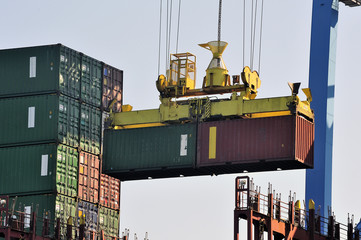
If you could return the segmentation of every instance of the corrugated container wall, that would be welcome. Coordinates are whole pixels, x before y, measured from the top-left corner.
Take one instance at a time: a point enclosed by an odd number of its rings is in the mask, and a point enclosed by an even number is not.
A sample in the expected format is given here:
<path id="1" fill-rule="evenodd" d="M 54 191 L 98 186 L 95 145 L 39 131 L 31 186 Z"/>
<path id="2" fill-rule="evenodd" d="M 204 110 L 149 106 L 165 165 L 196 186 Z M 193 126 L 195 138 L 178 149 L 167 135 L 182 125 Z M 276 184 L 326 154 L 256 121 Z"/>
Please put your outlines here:
<path id="1" fill-rule="evenodd" d="M 79 162 L 79 180 L 78 193 L 78 197 L 83 200 L 95 203 L 97 203 L 99 198 L 99 186 L 100 172 L 99 174 L 100 168 L 100 161 L 98 156 L 83 152 L 81 152 Z"/>
<path id="2" fill-rule="evenodd" d="M 89 231 L 97 232 L 98 220 L 98 208 L 96 204 L 90 203 L 83 201 L 79 201 L 78 204 L 77 213 L 78 211 L 77 217 L 78 225 L 80 222 L 80 217 L 83 215 L 85 218 L 86 229 Z"/>
<path id="3" fill-rule="evenodd" d="M 77 150 L 63 145 L 49 144 L 44 144 L 40 145 L 33 145 L 18 147 L 4 148 L 0 148 L 0 166 L 1 172 L 7 174 L 0 174 L 0 182 L 5 183 L 0 185 L 0 194 L 7 195 L 26 195 L 33 194 L 58 193 L 73 197 L 77 197 L 78 173 L 78 154 Z"/>
<path id="4" fill-rule="evenodd" d="M 100 183 L 100 197 L 99 201 L 101 205 L 112 209 L 119 210 L 120 206 L 120 180 L 109 176 L 105 174 L 101 174 Z"/>
<path id="5" fill-rule="evenodd" d="M 250 171 L 259 171 L 283 169 L 287 169 L 308 168 L 313 167 L 313 150 L 314 128 L 312 123 L 298 116 L 283 116 L 281 117 L 275 117 L 252 119 L 246 119 L 219 121 L 200 123 L 198 127 L 198 146 L 197 167 L 205 168 L 216 174 L 241 172 L 245 170 Z"/>
<path id="6" fill-rule="evenodd" d="M 0 50 L 0 98 L 20 96 L 28 96 L 41 94 L 60 93 L 71 97 L 96 107 L 106 109 L 112 99 L 117 99 L 116 105 L 115 103 L 112 111 L 120 111 L 122 102 L 123 71 L 117 69 L 60 44 L 52 45 L 22 48 Z"/>
<path id="7" fill-rule="evenodd" d="M 102 123 L 101 124 L 102 116 L 101 111 L 95 108 L 85 104 L 81 104 L 81 108 L 80 129 L 80 148 L 85 151 L 95 154 L 100 154 L 101 135 Z"/>
<path id="8" fill-rule="evenodd" d="M 103 207 L 100 207 L 99 210 L 99 230 L 103 230 L 106 235 L 114 236 L 118 236 L 119 234 L 119 211 L 114 210 Z"/>
<path id="9" fill-rule="evenodd" d="M 102 63 L 92 58 L 82 54 L 81 81 L 81 100 L 94 106 L 99 107 L 101 106 L 102 96 Z"/>
<path id="10" fill-rule="evenodd" d="M 123 87 L 123 71 L 117 69 L 108 65 L 104 64 L 103 69 L 103 101 L 102 99 L 103 106 L 102 104 L 103 109 L 108 109 L 113 100 L 115 100 L 115 102 L 112 108 L 113 113 L 114 112 L 121 112 L 122 101 Z"/>
<path id="11" fill-rule="evenodd" d="M 50 226 L 50 235 L 54 235 L 55 220 L 60 217 L 62 227 L 61 230 L 61 235 L 66 236 L 66 226 L 67 220 L 70 216 L 74 218 L 76 217 L 76 200 L 65 196 L 52 194 L 48 194 L 46 195 L 40 195 L 24 196 L 16 198 L 15 210 L 25 212 L 26 214 L 30 214 L 37 211 L 38 217 L 42 218 L 47 215 L 52 220 Z M 41 236 L 43 227 L 42 224 L 36 224 L 36 231 L 37 235 Z M 30 228 L 30 217 L 25 217 L 25 229 Z M 74 232 L 72 237 L 75 237 Z"/>
<path id="12" fill-rule="evenodd" d="M 59 92 L 78 99 L 80 95 L 80 72 L 81 58 L 80 54 L 73 50 L 59 44 L 55 45 L 14 49 L 0 50 L 0 81 L 1 85 L 0 92 L 0 96 L 10 96 L 33 95 L 40 92 Z"/>
<path id="13" fill-rule="evenodd" d="M 157 170 L 162 177 L 163 175 L 162 171 L 167 169 L 167 172 L 174 176 L 181 174 L 177 170 L 188 169 L 193 169 L 196 157 L 196 124 L 191 123 L 180 125 L 171 125 L 167 126 L 119 130 L 105 130 L 104 137 L 103 173 L 108 174 L 122 180 L 141 177 L 141 178 L 154 177 Z M 140 173 L 142 176 L 135 176 Z"/>
<path id="14" fill-rule="evenodd" d="M 76 100 L 62 95 L 58 96 L 53 94 L 51 95 L 44 95 L 10 98 L 0 99 L 0 112 L 7 113 L 0 118 L 0 147 L 19 145 L 25 145 L 37 143 L 56 142 L 74 147 L 78 147 L 80 141 L 80 146 L 82 150 L 96 154 L 100 154 L 101 128 L 101 111 L 95 108 L 85 104 L 81 104 Z"/>
<path id="15" fill-rule="evenodd" d="M 0 145 L 25 145 L 34 142 L 52 142 L 56 141 L 76 148 L 79 144 L 79 115 L 80 107 L 79 102 L 68 97 L 64 96 L 58 96 L 54 94 L 52 95 L 47 95 L 23 97 L 0 99 L 0 112 L 5 113 L 0 119 Z"/>

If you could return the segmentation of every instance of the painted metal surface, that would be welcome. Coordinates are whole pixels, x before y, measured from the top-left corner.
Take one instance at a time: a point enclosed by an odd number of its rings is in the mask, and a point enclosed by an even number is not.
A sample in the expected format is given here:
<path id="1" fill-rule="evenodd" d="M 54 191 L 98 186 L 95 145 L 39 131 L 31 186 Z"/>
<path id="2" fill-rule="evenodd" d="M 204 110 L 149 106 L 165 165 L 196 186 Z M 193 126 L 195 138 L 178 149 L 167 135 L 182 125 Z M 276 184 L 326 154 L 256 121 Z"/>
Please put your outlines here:
<path id="1" fill-rule="evenodd" d="M 54 45 L 14 49 L 0 50 L 0 82 L 1 86 L 0 93 L 0 97 L 6 96 L 29 95 L 40 92 L 60 92 L 73 97 L 78 98 L 80 93 L 80 54 L 73 50 L 59 44 Z"/>
<path id="2" fill-rule="evenodd" d="M 147 171 L 172 169 L 193 168 L 196 156 L 196 124 L 190 123 L 188 124 L 182 124 L 159 127 L 139 128 L 135 129 L 113 130 L 105 130 L 104 143 L 103 172 L 108 174 L 113 173 L 135 174 L 142 171 L 147 177 Z"/>
<path id="3" fill-rule="evenodd" d="M 45 194 L 41 195 L 34 195 L 17 197 L 15 207 L 15 209 L 31 213 L 32 212 L 37 210 L 38 217 L 48 216 L 51 220 L 56 220 L 56 218 L 60 218 L 62 226 L 66 225 L 67 220 L 70 216 L 74 218 L 76 217 L 76 202 L 75 198 L 70 198 L 62 195 L 50 194 Z M 37 235 L 41 235 L 42 231 L 42 224 L 38 224 L 36 231 Z M 30 228 L 30 218 L 25 218 L 25 227 Z M 66 233 L 66 228 L 64 227 L 61 229 L 61 233 L 64 237 Z M 50 229 L 51 230 L 50 234 L 54 233 L 53 232 L 53 226 L 51 226 Z"/>
<path id="4" fill-rule="evenodd" d="M 99 207 L 99 230 L 103 230 L 106 235 L 114 236 L 118 236 L 119 234 L 119 211 L 118 211 L 103 207 Z"/>
<path id="5" fill-rule="evenodd" d="M 21 97 L 0 99 L 0 112 L 5 114 L 0 115 L 0 146 L 9 145 L 26 145 L 32 142 L 52 142 L 56 141 L 70 146 L 77 147 L 79 140 L 78 126 L 79 124 L 79 104 L 77 101 L 65 96 L 59 96 L 52 94 L 48 95 Z"/>
<path id="6" fill-rule="evenodd" d="M 80 108 L 81 112 L 80 123 L 80 148 L 85 151 L 95 154 L 100 154 L 101 129 L 102 128 L 101 121 L 102 117 L 101 112 L 99 109 L 93 107 L 86 104 L 81 104 Z"/>
<path id="7" fill-rule="evenodd" d="M 88 201 L 93 203 L 97 203 L 99 198 L 99 193 L 100 165 L 100 161 L 98 156 L 84 152 L 81 152 L 79 158 L 79 173 L 78 184 L 79 182 L 78 189 L 78 197 L 83 200 Z"/>
<path id="8" fill-rule="evenodd" d="M 318 159 L 315 163 L 314 168 L 306 171 L 306 200 L 313 199 L 317 205 L 321 205 L 321 215 L 327 216 L 328 212 L 328 206 L 331 206 L 332 200 L 332 160 L 333 138 L 334 109 L 335 73 L 337 34 L 338 10 L 338 1 L 332 0 L 323 1 L 321 0 L 314 0 L 313 3 L 311 41 L 310 57 L 309 86 L 314 95 L 311 105 L 317 117 L 315 120 L 315 159 Z"/>
<path id="9" fill-rule="evenodd" d="M 4 148 L 0 148 L 0 168 L 2 172 L 7 174 L 0 174 L 0 182 L 5 183 L 0 185 L 0 194 L 5 195 L 24 195 L 46 193 L 58 193 L 73 197 L 77 197 L 78 173 L 78 153 L 76 149 L 68 147 L 64 145 L 48 144 L 34 145 L 18 147 Z"/>
<path id="10" fill-rule="evenodd" d="M 123 87 L 123 71 L 120 70 L 108 65 L 104 64 L 103 67 L 103 91 L 102 108 L 106 110 L 107 110 L 113 100 L 116 99 L 112 109 L 113 112 L 121 112 L 122 101 Z"/>
<path id="11" fill-rule="evenodd" d="M 101 174 L 100 179 L 100 197 L 99 202 L 102 206 L 117 210 L 119 210 L 120 206 L 120 180 L 117 179 L 109 176 L 105 174 Z"/>
<path id="12" fill-rule="evenodd" d="M 247 171 L 259 171 L 283 169 L 309 168 L 313 166 L 313 135 L 314 129 L 312 123 L 298 116 L 284 116 L 277 117 L 250 119 L 224 120 L 224 121 L 205 122 L 198 125 L 197 148 L 197 168 L 206 168 L 213 173 L 220 174 Z"/>
<path id="13" fill-rule="evenodd" d="M 90 203 L 83 201 L 80 200 L 77 205 L 78 205 L 77 210 L 77 217 L 78 225 L 80 221 L 80 217 L 83 215 L 85 218 L 86 229 L 93 232 L 97 231 L 98 221 L 98 208 L 96 204 Z"/>
<path id="14" fill-rule="evenodd" d="M 122 102 L 123 75 L 123 71 L 102 63 L 97 60 L 65 46 L 59 44 L 52 45 L 0 50 L 0 98 L 6 97 L 27 96 L 49 93 L 60 93 L 82 101 L 93 106 L 106 108 L 115 97 L 117 101 L 113 108 L 113 111 L 120 111 Z"/>
<path id="15" fill-rule="evenodd" d="M 102 63 L 97 60 L 85 55 L 82 55 L 81 70 L 81 100 L 94 106 L 100 107 L 102 99 L 101 100 L 102 92 Z"/>

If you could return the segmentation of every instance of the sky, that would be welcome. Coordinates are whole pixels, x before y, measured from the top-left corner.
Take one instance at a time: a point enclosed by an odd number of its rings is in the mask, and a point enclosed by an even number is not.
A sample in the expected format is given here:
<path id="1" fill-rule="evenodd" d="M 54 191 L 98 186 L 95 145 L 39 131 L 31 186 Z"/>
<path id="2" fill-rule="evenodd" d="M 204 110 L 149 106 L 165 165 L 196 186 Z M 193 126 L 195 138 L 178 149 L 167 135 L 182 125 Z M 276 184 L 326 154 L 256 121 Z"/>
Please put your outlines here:
<path id="1" fill-rule="evenodd" d="M 135 110 L 156 108 L 159 106 L 158 93 L 155 86 L 158 73 L 159 0 L 141 1 L 120 0 L 98 1 L 92 0 L 64 1 L 34 0 L 2 0 L 1 4 L 0 25 L 0 49 L 61 43 L 118 68 L 124 70 L 124 103 L 133 105 Z M 233 174 L 213 177 L 209 176 L 135 181 L 122 183 L 121 198 L 121 229 L 130 228 L 132 240 L 135 232 L 141 240 L 147 231 L 150 239 L 164 240 L 203 239 L 233 239 L 234 178 L 245 174 Z M 359 25 L 361 21 L 361 8 L 349 8 L 340 3 L 338 30 L 336 68 L 333 181 L 333 210 L 338 221 L 346 223 L 348 213 L 354 213 L 357 222 L 361 216 L 359 177 L 361 166 L 359 153 L 361 130 L 359 123 L 361 114 L 358 108 L 359 94 L 361 87 L 361 54 Z M 260 75 L 262 82 L 258 97 L 285 96 L 291 94 L 286 82 L 301 82 L 303 87 L 308 87 L 308 78 L 312 1 L 274 0 L 264 2 L 261 66 Z M 197 87 L 201 87 L 201 83 L 211 56 L 209 52 L 197 45 L 217 39 L 218 0 L 182 0 L 179 39 L 179 52 L 191 52 L 197 56 Z M 244 65 L 242 51 L 242 1 L 224 0 L 222 14 L 222 40 L 230 43 L 222 56 L 231 75 L 240 74 Z M 304 198 L 305 170 L 248 173 L 261 188 L 263 193 L 267 193 L 267 183 L 271 182 L 275 190 L 282 193 L 282 200 L 287 201 L 289 191 L 296 192 L 298 200 Z M 175 53 L 176 33 L 176 17 L 178 0 L 173 0 L 174 6 L 171 45 L 170 53 Z M 165 36 L 163 31 L 161 46 L 162 51 L 160 73 L 165 73 Z M 163 0 L 163 13 L 165 13 L 166 0 Z M 240 238 L 245 239 L 244 231 Z M 244 64 L 249 64 L 247 57 Z M 162 24 L 165 26 L 165 15 Z"/>

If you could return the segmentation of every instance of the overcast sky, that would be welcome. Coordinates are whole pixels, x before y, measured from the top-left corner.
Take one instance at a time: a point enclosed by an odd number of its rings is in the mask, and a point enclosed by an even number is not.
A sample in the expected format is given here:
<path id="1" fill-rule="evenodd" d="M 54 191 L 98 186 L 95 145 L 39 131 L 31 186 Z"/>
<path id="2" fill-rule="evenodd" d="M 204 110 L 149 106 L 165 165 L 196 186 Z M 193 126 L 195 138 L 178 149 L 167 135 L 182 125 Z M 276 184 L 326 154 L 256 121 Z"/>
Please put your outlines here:
<path id="1" fill-rule="evenodd" d="M 124 70 L 124 103 L 133 105 L 135 109 L 145 109 L 159 107 L 158 93 L 155 87 L 158 71 L 159 0 L 124 1 L 104 1 L 80 0 L 76 1 L 5 0 L 1 2 L 0 27 L 0 49 L 60 43 Z M 164 240 L 203 239 L 233 239 L 234 178 L 242 174 L 212 177 L 209 176 L 127 182 L 122 184 L 121 207 L 121 229 L 130 228 L 132 235 L 135 231 L 142 239 L 145 232 L 149 232 L 150 239 Z M 359 152 L 361 131 L 360 122 L 359 98 L 361 85 L 361 55 L 360 38 L 361 8 L 349 8 L 340 3 L 337 46 L 334 141 L 333 190 L 333 207 L 337 220 L 346 223 L 348 213 L 355 213 L 357 221 L 361 216 L 361 190 L 359 186 L 360 178 L 361 161 Z M 285 96 L 291 94 L 286 82 L 302 82 L 302 87 L 308 87 L 309 53 L 312 1 L 274 0 L 265 2 L 262 45 L 261 72 L 262 84 L 259 97 Z M 182 0 L 181 12 L 179 52 L 191 52 L 197 56 L 197 87 L 201 87 L 201 83 L 211 56 L 210 52 L 196 45 L 217 39 L 218 0 Z M 231 74 L 240 74 L 243 67 L 242 56 L 242 1 L 223 0 L 222 39 L 230 44 L 224 52 L 224 61 Z M 283 201 L 287 200 L 289 190 L 295 191 L 300 199 L 304 198 L 305 170 L 249 174 L 262 188 L 263 192 L 267 194 L 267 183 L 271 182 L 278 193 L 282 191 Z M 165 59 L 165 38 L 163 34 L 162 42 L 161 73 L 164 73 Z M 173 25 L 171 52 L 175 51 L 175 33 L 176 25 Z M 174 0 L 173 24 L 176 22 L 178 0 Z M 163 11 L 165 13 L 165 0 Z"/>

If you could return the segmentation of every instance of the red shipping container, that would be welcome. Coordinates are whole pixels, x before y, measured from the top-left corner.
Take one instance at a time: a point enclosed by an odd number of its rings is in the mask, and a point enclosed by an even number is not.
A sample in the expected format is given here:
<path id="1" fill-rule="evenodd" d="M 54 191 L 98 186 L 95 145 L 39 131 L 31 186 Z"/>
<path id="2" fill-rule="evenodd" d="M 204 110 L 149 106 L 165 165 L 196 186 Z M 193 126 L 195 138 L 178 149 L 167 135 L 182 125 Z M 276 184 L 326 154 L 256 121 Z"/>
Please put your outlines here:
<path id="1" fill-rule="evenodd" d="M 314 124 L 311 122 L 299 116 L 291 116 L 286 116 L 262 118 L 228 120 L 200 123 L 198 127 L 198 139 L 197 148 L 198 152 L 197 161 L 197 167 L 201 169 L 208 169 L 209 173 L 219 174 L 228 173 L 264 171 L 309 168 L 313 167 Z"/>
<path id="2" fill-rule="evenodd" d="M 120 180 L 116 179 L 105 174 L 101 174 L 100 183 L 100 204 L 103 206 L 117 210 L 119 210 L 120 205 L 120 197 L 119 199 L 120 191 Z"/>
<path id="3" fill-rule="evenodd" d="M 98 203 L 99 199 L 99 193 L 98 195 L 99 187 L 99 171 L 100 161 L 98 156 L 88 153 L 82 152 L 80 153 L 79 168 L 79 176 L 78 193 L 78 197 L 83 200 L 95 203 Z"/>

